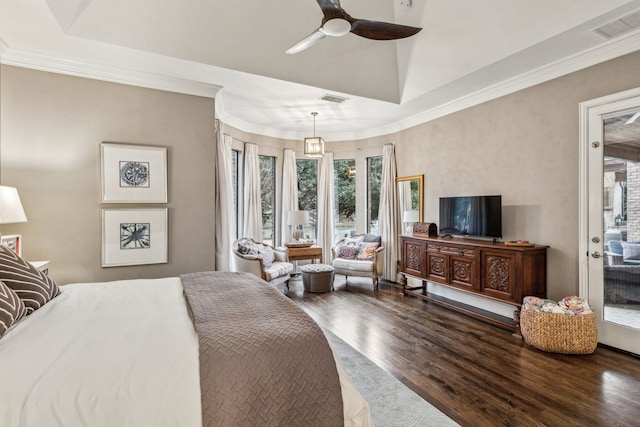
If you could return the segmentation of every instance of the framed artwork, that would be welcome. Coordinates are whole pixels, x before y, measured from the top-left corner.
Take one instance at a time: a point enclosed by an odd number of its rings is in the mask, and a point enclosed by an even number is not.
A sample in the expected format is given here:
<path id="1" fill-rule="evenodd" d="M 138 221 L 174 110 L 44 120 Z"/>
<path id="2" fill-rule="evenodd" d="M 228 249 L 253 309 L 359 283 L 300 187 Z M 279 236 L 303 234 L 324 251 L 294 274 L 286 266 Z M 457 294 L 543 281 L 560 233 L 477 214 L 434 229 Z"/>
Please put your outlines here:
<path id="1" fill-rule="evenodd" d="M 167 203 L 167 148 L 103 142 L 101 146 L 101 163 L 102 203 Z"/>
<path id="2" fill-rule="evenodd" d="M 146 209 L 102 209 L 102 267 L 154 264 L 168 262 L 168 233 L 167 208 L 150 208 Z"/>
<path id="3" fill-rule="evenodd" d="M 22 235 L 2 235 L 0 238 L 0 244 L 4 245 L 12 250 L 21 257 L 22 253 Z"/>

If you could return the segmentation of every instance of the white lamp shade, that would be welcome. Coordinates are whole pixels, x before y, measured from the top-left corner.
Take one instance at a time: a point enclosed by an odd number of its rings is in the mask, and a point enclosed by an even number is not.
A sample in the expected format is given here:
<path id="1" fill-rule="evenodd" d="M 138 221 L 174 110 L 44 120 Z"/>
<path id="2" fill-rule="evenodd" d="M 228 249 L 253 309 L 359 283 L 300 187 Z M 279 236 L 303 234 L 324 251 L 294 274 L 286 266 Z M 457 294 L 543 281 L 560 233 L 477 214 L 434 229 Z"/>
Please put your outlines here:
<path id="1" fill-rule="evenodd" d="M 415 210 L 409 210 L 403 212 L 403 222 L 406 223 L 413 223 L 418 222 L 419 218 L 419 211 Z"/>
<path id="2" fill-rule="evenodd" d="M 0 186 L 0 224 L 5 224 L 27 222 L 27 218 L 23 208 L 16 187 Z"/>
<path id="3" fill-rule="evenodd" d="M 309 211 L 297 211 L 289 211 L 287 219 L 287 225 L 304 225 L 309 223 Z"/>
<path id="4" fill-rule="evenodd" d="M 320 137 L 309 137 L 304 139 L 304 154 L 309 157 L 323 157 L 324 153 L 324 140 Z"/>

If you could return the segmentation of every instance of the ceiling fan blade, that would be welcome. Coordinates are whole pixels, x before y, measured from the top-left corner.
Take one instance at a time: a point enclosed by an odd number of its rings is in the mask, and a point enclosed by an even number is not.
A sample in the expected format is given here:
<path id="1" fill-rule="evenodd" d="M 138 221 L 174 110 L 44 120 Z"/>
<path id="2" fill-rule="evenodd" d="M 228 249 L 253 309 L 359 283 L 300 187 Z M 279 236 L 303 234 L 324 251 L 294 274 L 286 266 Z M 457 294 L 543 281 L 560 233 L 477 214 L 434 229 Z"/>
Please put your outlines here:
<path id="1" fill-rule="evenodd" d="M 327 12 L 339 11 L 343 10 L 340 4 L 340 0 L 316 0 L 319 5 L 325 16 Z"/>
<path id="2" fill-rule="evenodd" d="M 362 37 L 375 40 L 394 40 L 409 37 L 418 33 L 422 28 L 413 27 L 390 23 L 376 21 L 372 21 L 360 19 L 355 19 L 352 23 L 351 32 Z"/>
<path id="3" fill-rule="evenodd" d="M 305 38 L 294 45 L 285 52 L 287 54 L 295 54 L 300 52 L 314 45 L 327 36 L 325 32 L 320 28 L 319 28 Z"/>

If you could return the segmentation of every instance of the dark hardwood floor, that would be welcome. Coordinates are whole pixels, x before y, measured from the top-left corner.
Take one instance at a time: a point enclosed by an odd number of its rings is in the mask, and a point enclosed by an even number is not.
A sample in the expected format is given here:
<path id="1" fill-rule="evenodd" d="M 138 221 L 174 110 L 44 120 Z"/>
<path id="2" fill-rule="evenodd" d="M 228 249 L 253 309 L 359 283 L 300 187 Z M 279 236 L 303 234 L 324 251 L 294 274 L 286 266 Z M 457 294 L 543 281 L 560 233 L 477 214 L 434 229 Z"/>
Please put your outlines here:
<path id="1" fill-rule="evenodd" d="M 297 303 L 324 328 L 330 330 L 450 417 L 463 426 L 640 426 L 640 359 L 600 346 L 593 355 L 567 355 L 546 353 L 529 347 L 510 332 L 414 297 L 400 295 L 400 290 L 381 282 L 379 292 L 372 291 L 371 281 L 364 278 L 350 278 L 346 287 L 343 276 L 336 276 L 336 292 L 318 293 L 305 293 L 300 280 L 292 281 L 288 296 Z"/>

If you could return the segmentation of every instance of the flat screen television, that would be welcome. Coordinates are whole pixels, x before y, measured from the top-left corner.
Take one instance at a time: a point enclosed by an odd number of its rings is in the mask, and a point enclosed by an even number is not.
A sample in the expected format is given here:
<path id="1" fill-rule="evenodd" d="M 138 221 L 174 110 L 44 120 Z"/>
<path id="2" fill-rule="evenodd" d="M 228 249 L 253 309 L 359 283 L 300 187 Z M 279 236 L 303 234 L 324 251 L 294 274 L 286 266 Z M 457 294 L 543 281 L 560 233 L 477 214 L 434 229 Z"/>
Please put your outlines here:
<path id="1" fill-rule="evenodd" d="M 491 195 L 489 196 L 476 196 L 442 197 L 439 202 L 439 231 L 441 235 L 460 236 L 470 236 L 502 238 L 502 207 L 500 195 Z"/>

